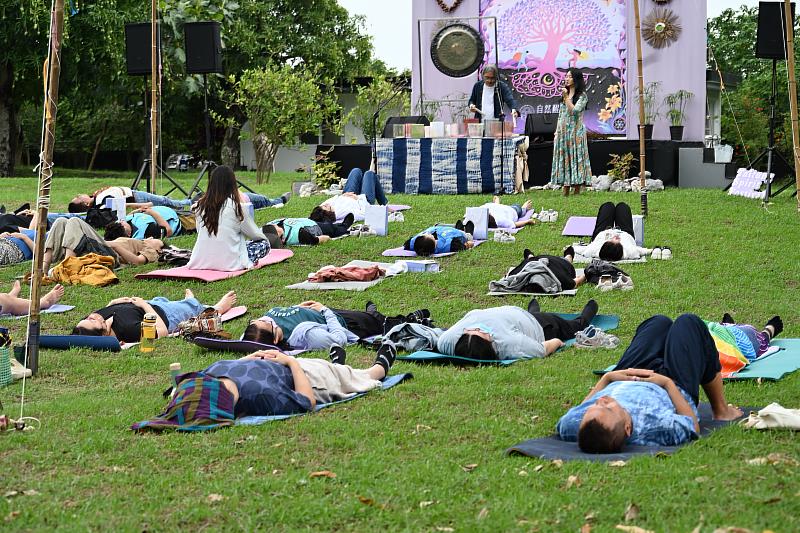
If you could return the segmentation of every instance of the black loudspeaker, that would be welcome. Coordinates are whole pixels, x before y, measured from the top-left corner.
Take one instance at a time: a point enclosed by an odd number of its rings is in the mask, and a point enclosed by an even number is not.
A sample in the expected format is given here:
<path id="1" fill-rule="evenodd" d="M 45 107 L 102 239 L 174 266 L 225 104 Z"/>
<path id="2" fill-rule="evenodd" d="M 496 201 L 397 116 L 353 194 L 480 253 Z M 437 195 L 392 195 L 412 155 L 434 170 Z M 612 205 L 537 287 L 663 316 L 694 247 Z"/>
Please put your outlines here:
<path id="1" fill-rule="evenodd" d="M 126 60 L 127 72 L 130 75 L 151 75 L 151 24 L 147 22 L 145 23 L 134 23 L 125 25 Z M 157 32 L 157 45 L 160 53 L 160 27 Z"/>
<path id="2" fill-rule="evenodd" d="M 558 113 L 548 113 L 540 114 L 532 113 L 526 116 L 525 130 L 524 133 L 529 138 L 531 143 L 553 141 L 558 119 Z"/>
<path id="3" fill-rule="evenodd" d="M 196 22 L 184 24 L 186 63 L 186 69 L 188 74 L 217 73 L 223 73 L 220 32 L 220 24 L 216 22 Z"/>
<path id="4" fill-rule="evenodd" d="M 786 31 L 784 2 L 765 2 L 761 1 L 759 5 L 757 35 L 755 54 L 757 58 L 782 60 L 786 60 Z M 795 3 L 791 2 L 792 24 L 794 24 L 795 12 Z"/>
<path id="5" fill-rule="evenodd" d="M 417 124 L 430 125 L 430 122 L 426 116 L 395 116 L 389 118 L 386 123 L 382 133 L 382 138 L 393 138 L 393 125 L 398 124 Z"/>

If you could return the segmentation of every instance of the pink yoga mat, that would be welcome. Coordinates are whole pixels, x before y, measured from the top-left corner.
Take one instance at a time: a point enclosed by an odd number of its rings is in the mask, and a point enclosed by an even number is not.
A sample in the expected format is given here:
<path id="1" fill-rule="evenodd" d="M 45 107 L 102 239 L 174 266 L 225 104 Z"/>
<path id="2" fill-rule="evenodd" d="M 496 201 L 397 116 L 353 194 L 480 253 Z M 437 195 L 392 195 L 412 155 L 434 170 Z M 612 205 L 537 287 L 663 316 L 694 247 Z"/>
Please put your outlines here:
<path id="1" fill-rule="evenodd" d="M 188 279 L 206 282 L 212 282 L 239 276 L 247 272 L 269 265 L 281 262 L 293 256 L 293 251 L 286 249 L 272 249 L 267 256 L 262 259 L 255 265 L 253 269 L 228 272 L 212 270 L 193 270 L 186 267 L 179 267 L 170 269 L 158 270 L 147 273 L 137 274 L 135 279 Z"/>
<path id="2" fill-rule="evenodd" d="M 405 250 L 402 246 L 400 247 L 394 248 L 386 250 L 382 253 L 383 256 L 392 257 L 418 257 L 415 251 Z M 429 257 L 437 258 L 453 255 L 458 252 L 446 252 L 448 253 L 435 254 Z M 487 242 L 483 240 L 474 240 L 474 247 L 476 247 L 485 242 Z"/>

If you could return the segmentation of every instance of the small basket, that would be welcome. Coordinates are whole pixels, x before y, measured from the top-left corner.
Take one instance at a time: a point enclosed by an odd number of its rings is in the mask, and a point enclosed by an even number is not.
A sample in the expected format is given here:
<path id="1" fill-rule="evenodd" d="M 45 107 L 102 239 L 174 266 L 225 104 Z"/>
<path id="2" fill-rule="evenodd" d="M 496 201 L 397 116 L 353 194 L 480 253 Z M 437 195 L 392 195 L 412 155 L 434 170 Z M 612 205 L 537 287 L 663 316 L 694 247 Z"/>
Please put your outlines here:
<path id="1" fill-rule="evenodd" d="M 0 387 L 5 386 L 13 382 L 13 377 L 11 369 L 11 352 L 10 347 L 0 347 Z"/>
<path id="2" fill-rule="evenodd" d="M 715 145 L 714 148 L 715 159 L 715 163 L 731 163 L 734 149 L 732 145 Z"/>

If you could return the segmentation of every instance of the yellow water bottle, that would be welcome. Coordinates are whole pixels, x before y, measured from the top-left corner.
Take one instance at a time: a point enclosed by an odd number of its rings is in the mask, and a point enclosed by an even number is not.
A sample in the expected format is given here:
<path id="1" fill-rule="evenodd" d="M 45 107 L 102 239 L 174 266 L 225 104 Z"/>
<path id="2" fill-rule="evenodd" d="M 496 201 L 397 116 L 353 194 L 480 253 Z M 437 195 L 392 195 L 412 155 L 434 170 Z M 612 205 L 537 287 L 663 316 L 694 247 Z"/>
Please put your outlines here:
<path id="1" fill-rule="evenodd" d="M 141 323 L 141 330 L 139 351 L 143 353 L 148 353 L 154 351 L 157 332 L 156 331 L 156 324 L 157 316 L 153 313 L 146 313 Z"/>

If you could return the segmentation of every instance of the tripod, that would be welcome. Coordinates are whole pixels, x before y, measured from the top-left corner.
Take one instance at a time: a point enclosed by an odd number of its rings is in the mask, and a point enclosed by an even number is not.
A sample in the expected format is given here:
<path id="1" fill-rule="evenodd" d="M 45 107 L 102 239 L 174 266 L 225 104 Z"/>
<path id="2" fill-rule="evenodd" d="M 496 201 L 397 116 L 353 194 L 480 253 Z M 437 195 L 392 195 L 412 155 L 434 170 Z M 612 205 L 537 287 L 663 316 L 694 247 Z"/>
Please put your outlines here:
<path id="1" fill-rule="evenodd" d="M 775 142 L 775 129 L 777 86 L 777 59 L 772 58 L 772 69 L 769 128 L 767 148 L 752 161 L 750 168 L 754 168 L 756 164 L 765 157 L 767 158 L 766 177 L 766 187 L 763 200 L 764 205 L 768 202 L 770 198 L 775 196 L 791 186 L 791 182 L 780 189 L 773 194 L 771 191 L 772 181 L 773 158 L 777 156 L 789 168 L 793 168 L 783 155 L 776 149 Z"/>

